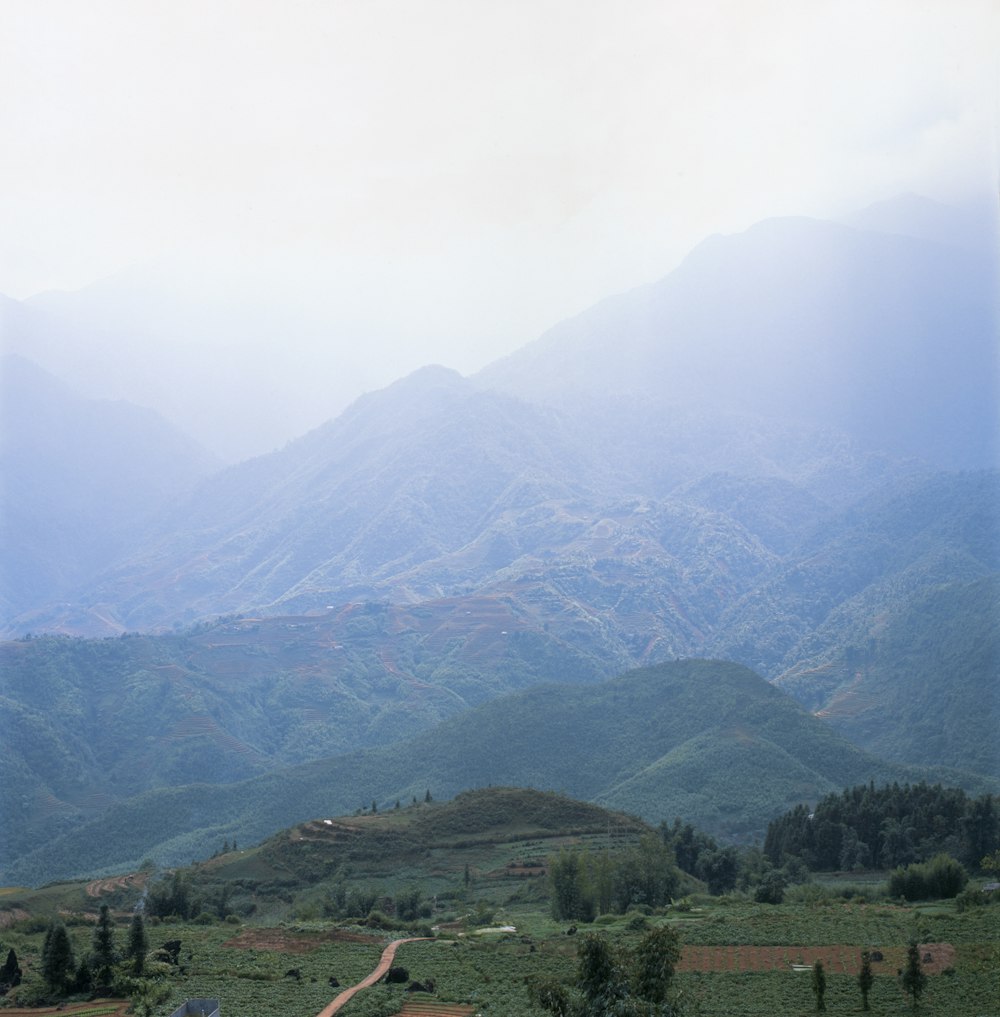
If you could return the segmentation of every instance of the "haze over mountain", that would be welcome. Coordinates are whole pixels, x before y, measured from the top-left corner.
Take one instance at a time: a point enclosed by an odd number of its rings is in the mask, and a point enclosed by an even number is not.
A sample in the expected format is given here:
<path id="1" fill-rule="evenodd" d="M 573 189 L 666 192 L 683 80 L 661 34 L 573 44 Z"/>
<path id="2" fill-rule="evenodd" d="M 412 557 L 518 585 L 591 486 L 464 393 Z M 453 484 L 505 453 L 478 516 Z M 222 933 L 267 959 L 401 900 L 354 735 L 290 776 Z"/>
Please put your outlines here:
<path id="1" fill-rule="evenodd" d="M 985 239 L 997 236 L 986 222 L 973 233 L 963 215 L 940 210 L 939 232 L 968 240 L 963 246 L 803 219 L 768 220 L 737 236 L 709 238 L 663 281 L 608 300 L 555 328 L 533 344 L 479 373 L 479 383 L 549 403 L 654 398 L 663 404 L 747 413 L 835 429 L 865 447 L 898 456 L 916 456 L 946 468 L 988 467 L 997 464 L 997 345 L 1000 311 L 995 258 L 983 257 Z M 893 221 L 924 217 L 926 205 L 913 199 L 894 209 Z"/>
<path id="2" fill-rule="evenodd" d="M 0 362 L 0 545 L 3 549 L 3 566 L 0 572 L 0 609 L 5 615 L 18 614 L 52 598 L 62 597 L 92 578 L 97 571 L 153 530 L 153 522 L 168 503 L 190 491 L 196 482 L 215 470 L 219 464 L 192 440 L 180 434 L 155 412 L 126 402 L 84 399 L 47 372 L 18 356 L 7 355 Z"/>
<path id="3" fill-rule="evenodd" d="M 277 767 L 397 742 L 486 701 L 549 679 L 582 686 L 642 665 L 708 655 L 746 664 L 775 681 L 851 738 L 899 764 L 944 765 L 956 781 L 1000 774 L 988 737 L 996 722 L 997 629 L 993 613 L 1000 549 L 996 452 L 996 293 L 983 248 L 926 240 L 927 206 L 909 201 L 871 215 L 900 222 L 916 207 L 925 225 L 906 236 L 802 219 L 766 221 L 740 235 L 709 239 L 664 281 L 608 300 L 470 379 L 442 367 L 426 367 L 374 393 L 281 450 L 222 469 L 150 412 L 82 397 L 22 359 L 11 361 L 16 393 L 4 401 L 13 497 L 32 512 L 11 518 L 4 631 L 108 635 L 200 625 L 196 631 L 111 641 L 25 640 L 5 645 L 0 705 L 7 727 L 20 733 L 0 783 L 18 823 L 8 856 L 18 858 L 53 824 L 67 831 L 61 857 L 76 859 L 89 816 L 130 816 L 125 797 L 189 781 L 203 771 L 219 782 L 264 777 Z M 573 793 L 651 807 L 692 786 L 691 763 L 715 754 L 759 774 L 798 771 L 768 737 L 753 765 L 730 758 L 741 738 L 692 728 L 684 748 L 674 744 L 633 772 Z M 199 790 L 206 801 L 171 812 L 177 843 L 145 841 L 166 855 L 190 848 L 215 791 Z M 747 831 L 711 811 L 716 785 L 685 804 L 729 836 Z M 107 728 L 111 706 L 151 718 L 142 732 Z M 550 786 L 555 762 L 539 770 L 510 772 L 496 779 Z M 797 784 L 799 795 L 833 791 L 841 777 L 812 775 Z M 869 756 L 843 782 L 902 770 Z M 296 819 L 267 812 L 238 828 L 246 835 Z M 346 793 L 356 794 L 359 772 L 334 759 Z M 11 871 L 54 872 L 55 854 Z M 915 656 L 921 630 L 941 634 Z M 413 772 L 413 743 L 397 759 Z M 940 718 L 933 737 L 921 719 Z"/>
<path id="4" fill-rule="evenodd" d="M 350 410 L 280 452 L 240 465 L 215 477 L 188 503 L 181 502 L 156 539 L 123 558 L 94 589 L 74 598 L 73 616 L 95 602 L 111 605 L 111 629 L 170 623 L 233 610 L 298 610 L 334 600 L 372 596 L 411 600 L 474 587 L 531 549 L 525 512 L 582 498 L 588 503 L 581 518 L 594 518 L 623 498 L 660 498 L 716 472 L 790 482 L 819 509 L 840 506 L 913 469 L 900 455 L 949 468 L 995 463 L 997 296 L 988 264 L 939 243 L 804 220 L 762 222 L 744 235 L 707 241 L 662 283 L 611 299 L 466 382 L 453 373 L 428 370 L 361 400 Z M 94 622 L 69 620 L 64 613 L 44 623 L 97 632 Z"/>

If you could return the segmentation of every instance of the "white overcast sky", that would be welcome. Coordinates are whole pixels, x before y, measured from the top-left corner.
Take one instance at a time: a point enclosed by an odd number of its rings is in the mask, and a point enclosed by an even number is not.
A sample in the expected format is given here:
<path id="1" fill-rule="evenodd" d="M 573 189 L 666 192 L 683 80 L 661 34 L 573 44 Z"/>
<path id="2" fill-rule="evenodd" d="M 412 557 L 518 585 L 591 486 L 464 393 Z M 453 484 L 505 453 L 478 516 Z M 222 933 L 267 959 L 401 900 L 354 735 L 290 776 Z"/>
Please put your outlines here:
<path id="1" fill-rule="evenodd" d="M 339 300 L 341 318 L 369 319 L 401 341 L 424 345 L 413 357 L 470 371 L 605 295 L 660 277 L 706 234 L 736 231 L 774 214 L 834 215 L 909 190 L 947 201 L 996 189 L 996 53 L 1000 51 L 995 0 L 218 0 L 0 0 L 0 292 L 19 299 L 47 289 L 74 289 L 152 259 L 186 259 L 203 274 L 213 262 L 309 301 Z"/>

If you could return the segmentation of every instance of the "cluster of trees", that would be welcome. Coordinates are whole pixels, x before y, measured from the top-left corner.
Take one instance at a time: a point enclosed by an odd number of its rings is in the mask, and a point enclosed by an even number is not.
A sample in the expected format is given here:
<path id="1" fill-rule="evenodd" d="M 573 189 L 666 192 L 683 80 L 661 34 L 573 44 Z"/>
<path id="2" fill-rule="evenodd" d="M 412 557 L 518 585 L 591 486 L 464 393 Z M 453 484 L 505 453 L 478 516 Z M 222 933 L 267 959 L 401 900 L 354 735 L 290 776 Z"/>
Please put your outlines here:
<path id="1" fill-rule="evenodd" d="M 116 942 L 116 928 L 107 905 L 102 905 L 93 933 L 90 952 L 77 959 L 67 928 L 61 920 L 54 920 L 48 927 L 43 944 L 41 959 L 41 975 L 47 989 L 54 996 L 63 997 L 71 993 L 126 991 L 131 987 L 131 980 L 141 978 L 146 972 L 148 939 L 142 914 L 137 912 L 132 918 L 124 951 L 119 951 Z"/>
<path id="2" fill-rule="evenodd" d="M 648 834 L 641 837 L 636 845 L 612 854 L 607 851 L 571 851 L 564 849 L 549 861 L 548 868 L 552 913 L 558 920 L 591 921 L 598 914 L 623 913 L 635 905 L 660 906 L 670 902 L 679 885 L 680 877 L 671 849 L 656 834 Z"/>
<path id="3" fill-rule="evenodd" d="M 559 1017 L 600 1017 L 611 1014 L 621 1017 L 674 1017 L 681 1011 L 670 991 L 675 969 L 681 950 L 678 935 L 673 929 L 663 926 L 648 931 L 634 947 L 615 948 L 599 935 L 585 935 L 579 943 L 577 977 L 573 986 L 551 980 L 533 980 L 528 983 L 528 993 L 533 1003 Z"/>
<path id="4" fill-rule="evenodd" d="M 713 837 L 676 818 L 672 826 L 661 823 L 660 832 L 666 845 L 673 851 L 677 866 L 683 871 L 705 882 L 709 892 L 714 895 L 720 895 L 734 889 L 737 885 L 741 872 L 741 856 L 734 846 L 720 847 Z"/>
<path id="5" fill-rule="evenodd" d="M 813 811 L 801 804 L 769 824 L 763 850 L 776 867 L 791 857 L 799 858 L 811 871 L 892 868 L 928 860 L 943 852 L 974 868 L 981 859 L 1000 848 L 1000 809 L 992 794 L 970 799 L 963 790 L 922 783 L 912 786 L 895 784 L 877 788 L 870 782 L 821 799 Z"/>
<path id="6" fill-rule="evenodd" d="M 430 901 L 425 900 L 419 887 L 413 886 L 392 896 L 384 894 L 379 888 L 360 886 L 348 889 L 344 883 L 338 881 L 323 900 L 322 909 L 325 916 L 339 919 L 348 917 L 366 918 L 378 912 L 393 916 L 403 922 L 415 922 L 432 916 L 432 907 Z"/>
<path id="7" fill-rule="evenodd" d="M 213 918 L 225 919 L 231 913 L 230 902 L 233 883 L 224 880 L 202 893 L 198 893 L 193 886 L 190 874 L 184 870 L 178 870 L 149 887 L 144 909 L 151 917 L 174 917 L 186 920 L 203 919 L 210 922 Z"/>

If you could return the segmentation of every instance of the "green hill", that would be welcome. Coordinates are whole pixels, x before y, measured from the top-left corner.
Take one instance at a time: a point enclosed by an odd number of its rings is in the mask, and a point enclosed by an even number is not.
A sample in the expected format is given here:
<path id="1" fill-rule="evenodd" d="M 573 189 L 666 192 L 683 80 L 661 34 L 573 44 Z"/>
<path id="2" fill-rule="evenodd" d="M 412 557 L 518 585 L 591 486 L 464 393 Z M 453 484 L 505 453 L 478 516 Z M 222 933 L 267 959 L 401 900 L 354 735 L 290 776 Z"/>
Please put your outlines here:
<path id="1" fill-rule="evenodd" d="M 1000 748 L 996 742 L 1000 710 L 1000 626 L 1000 583 L 993 577 L 972 582 L 948 584 L 926 592 L 858 632 L 858 639 L 827 673 L 824 683 L 816 683 L 814 674 L 793 672 L 779 684 L 793 694 L 809 696 L 823 719 L 855 743 L 887 759 L 930 766 L 943 759 L 960 768 L 1000 776 Z"/>
<path id="2" fill-rule="evenodd" d="M 722 838 L 761 836 L 769 820 L 798 802 L 869 780 L 951 779 L 976 790 L 985 786 L 969 776 L 888 765 L 856 748 L 757 675 L 742 666 L 721 662 L 688 660 L 659 665 L 590 686 L 543 685 L 484 704 L 406 742 L 297 766 L 231 785 L 198 785 L 150 792 L 110 808 L 103 817 L 46 842 L 8 867 L 3 879 L 20 884 L 134 866 L 149 855 L 166 865 L 209 854 L 228 837 L 247 845 L 309 818 L 338 815 L 376 803 L 379 809 L 432 792 L 435 798 L 447 798 L 469 788 L 508 784 L 548 789 L 639 814 L 653 822 L 680 815 Z M 715 796 L 724 783 L 732 810 L 722 813 Z M 764 777 L 777 759 L 786 775 L 772 782 Z"/>

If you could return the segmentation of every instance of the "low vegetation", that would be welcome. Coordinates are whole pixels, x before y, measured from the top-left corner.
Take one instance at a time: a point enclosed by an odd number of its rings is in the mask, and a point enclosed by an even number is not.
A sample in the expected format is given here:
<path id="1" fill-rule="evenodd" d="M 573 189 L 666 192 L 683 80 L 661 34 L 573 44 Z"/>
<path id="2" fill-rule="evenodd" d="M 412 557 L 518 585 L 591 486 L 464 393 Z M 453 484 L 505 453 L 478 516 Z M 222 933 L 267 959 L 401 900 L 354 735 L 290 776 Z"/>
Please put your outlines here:
<path id="1" fill-rule="evenodd" d="M 1000 961 L 1000 910 L 975 875 L 958 898 L 901 901 L 890 896 L 892 873 L 812 874 L 794 861 L 776 869 L 763 851 L 721 847 L 712 837 L 681 821 L 654 827 L 558 795 L 491 787 L 439 803 L 429 789 L 415 801 L 299 825 L 253 849 L 222 843 L 211 858 L 184 869 L 109 880 L 0 891 L 0 957 L 12 955 L 2 970 L 20 973 L 2 999 L 7 1006 L 79 1004 L 93 1017 L 126 998 L 137 1014 L 164 1017 L 186 998 L 218 997 L 224 1014 L 319 1013 L 335 994 L 372 971 L 387 941 L 403 937 L 425 937 L 399 947 L 395 977 L 357 995 L 342 1011 L 347 1017 L 388 1017 L 397 1013 L 534 1017 L 595 1014 L 613 997 L 621 1013 L 759 1017 L 826 1012 L 896 1014 L 914 1005 L 925 1017 L 975 1017 L 997 1010 L 996 964 Z M 758 890 L 781 884 L 780 903 L 761 902 Z M 698 871 L 724 883 L 710 888 Z"/>

